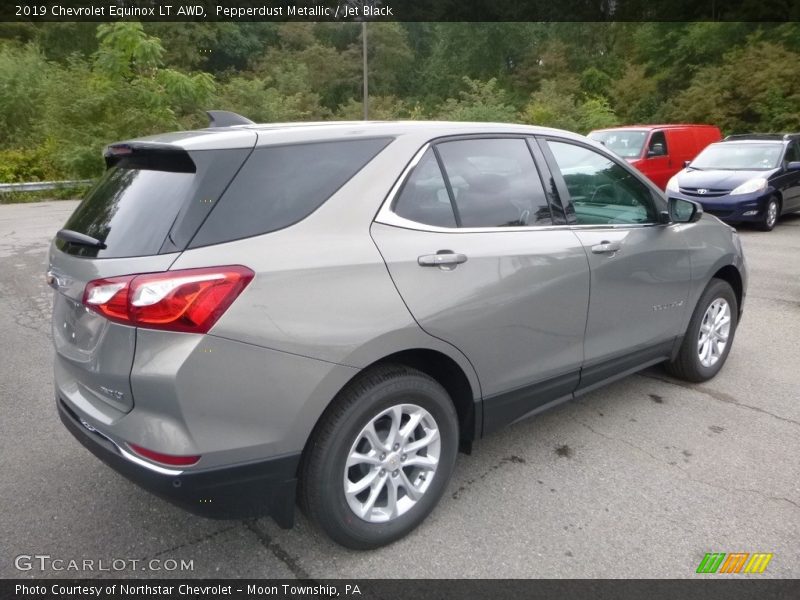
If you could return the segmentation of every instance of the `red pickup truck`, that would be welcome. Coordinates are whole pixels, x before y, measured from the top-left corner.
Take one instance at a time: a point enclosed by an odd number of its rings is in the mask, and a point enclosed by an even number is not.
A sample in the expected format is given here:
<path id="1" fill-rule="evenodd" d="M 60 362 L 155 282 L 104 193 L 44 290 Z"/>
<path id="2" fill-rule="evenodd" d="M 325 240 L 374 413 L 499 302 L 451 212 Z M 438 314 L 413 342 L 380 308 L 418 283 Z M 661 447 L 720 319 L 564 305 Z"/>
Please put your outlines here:
<path id="1" fill-rule="evenodd" d="M 666 124 L 664 125 L 640 125 L 619 127 L 592 131 L 587 135 L 590 139 L 600 142 L 626 160 L 664 190 L 671 177 L 685 166 L 686 161 L 690 161 L 709 144 L 723 139 L 719 127 L 707 125 L 691 124 Z"/>

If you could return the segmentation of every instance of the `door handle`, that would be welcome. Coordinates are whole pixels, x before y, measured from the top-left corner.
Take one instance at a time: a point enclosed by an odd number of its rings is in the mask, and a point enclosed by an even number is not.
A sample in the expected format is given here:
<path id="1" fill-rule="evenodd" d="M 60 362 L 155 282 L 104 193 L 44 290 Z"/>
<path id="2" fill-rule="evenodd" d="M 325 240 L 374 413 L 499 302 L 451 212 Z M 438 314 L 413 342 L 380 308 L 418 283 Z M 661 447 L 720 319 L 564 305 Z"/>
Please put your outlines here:
<path id="1" fill-rule="evenodd" d="M 592 246 L 591 251 L 596 254 L 615 253 L 621 249 L 621 243 L 616 241 L 612 242 L 608 241 L 603 241 L 600 243 Z"/>
<path id="2" fill-rule="evenodd" d="M 421 266 L 437 266 L 445 268 L 452 268 L 467 261 L 467 256 L 463 254 L 450 252 L 451 251 L 440 251 L 435 254 L 423 255 L 418 257 L 418 264 Z"/>

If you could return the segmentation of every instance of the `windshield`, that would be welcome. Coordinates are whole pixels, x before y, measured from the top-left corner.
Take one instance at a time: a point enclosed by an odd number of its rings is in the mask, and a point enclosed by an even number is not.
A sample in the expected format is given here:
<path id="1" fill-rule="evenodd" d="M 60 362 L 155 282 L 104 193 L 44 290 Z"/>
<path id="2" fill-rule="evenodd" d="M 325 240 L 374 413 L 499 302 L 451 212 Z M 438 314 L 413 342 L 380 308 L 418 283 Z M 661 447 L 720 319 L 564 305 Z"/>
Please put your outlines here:
<path id="1" fill-rule="evenodd" d="M 609 130 L 591 132 L 588 137 L 605 145 L 608 149 L 612 151 L 622 158 L 637 158 L 641 156 L 647 133 L 646 131 L 636 130 Z"/>
<path id="2" fill-rule="evenodd" d="M 727 142 L 723 143 L 710 145 L 697 156 L 690 164 L 690 168 L 705 170 L 709 169 L 726 170 L 769 170 L 777 167 L 782 153 L 783 145 L 779 143 L 736 143 Z"/>

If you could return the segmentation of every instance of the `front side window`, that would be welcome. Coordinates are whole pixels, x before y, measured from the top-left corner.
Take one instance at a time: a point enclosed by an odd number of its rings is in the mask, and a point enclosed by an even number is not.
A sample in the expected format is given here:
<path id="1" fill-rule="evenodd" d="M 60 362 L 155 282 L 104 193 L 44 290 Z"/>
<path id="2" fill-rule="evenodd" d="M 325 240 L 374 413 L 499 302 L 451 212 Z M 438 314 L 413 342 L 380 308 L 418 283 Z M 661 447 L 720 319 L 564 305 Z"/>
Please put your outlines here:
<path id="1" fill-rule="evenodd" d="M 784 158 L 784 162 L 795 162 L 800 161 L 800 143 L 795 141 L 789 144 Z"/>
<path id="2" fill-rule="evenodd" d="M 552 224 L 549 204 L 532 156 L 525 140 L 516 138 L 489 139 L 483 138 L 443 142 L 436 146 L 453 193 L 459 225 L 463 227 L 502 227 L 544 225 Z"/>
<path id="3" fill-rule="evenodd" d="M 648 147 L 648 157 L 666 156 L 668 154 L 665 133 L 662 131 L 657 131 L 652 134 Z"/>
<path id="4" fill-rule="evenodd" d="M 656 223 L 656 211 L 652 195 L 648 187 L 625 168 L 603 155 L 591 149 L 573 144 L 548 140 L 548 144 L 567 187 L 574 210 L 577 224 L 596 225 L 631 224 Z"/>

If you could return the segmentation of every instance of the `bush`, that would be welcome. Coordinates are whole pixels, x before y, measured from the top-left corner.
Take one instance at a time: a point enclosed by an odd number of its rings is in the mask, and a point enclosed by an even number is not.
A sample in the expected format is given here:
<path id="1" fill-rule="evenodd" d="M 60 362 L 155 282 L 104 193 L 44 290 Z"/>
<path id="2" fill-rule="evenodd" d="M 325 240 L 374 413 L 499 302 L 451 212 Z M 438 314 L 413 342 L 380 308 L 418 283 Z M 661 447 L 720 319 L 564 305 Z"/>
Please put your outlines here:
<path id="1" fill-rule="evenodd" d="M 460 92 L 458 100 L 449 97 L 439 109 L 438 118 L 451 121 L 517 122 L 517 109 L 507 102 L 506 91 L 497 86 L 497 80 L 493 78 L 485 82 L 464 77 L 462 80 L 467 89 Z"/>
<path id="2" fill-rule="evenodd" d="M 289 95 L 281 94 L 268 79 L 237 77 L 232 78 L 220 87 L 215 103 L 219 108 L 236 112 L 256 122 L 280 122 L 300 120 L 314 120 L 330 116 L 329 112 L 321 107 L 318 94 L 299 92 Z"/>
<path id="3" fill-rule="evenodd" d="M 19 46 L 0 42 L 0 149 L 37 143 L 41 141 L 31 139 L 33 130 L 41 116 L 41 106 L 48 93 L 47 84 L 55 69 L 45 59 L 43 55 L 35 45 Z"/>
<path id="4" fill-rule="evenodd" d="M 64 174 L 54 167 L 51 161 L 52 149 L 45 146 L 40 146 L 32 149 L 16 149 L 0 150 L 0 183 L 19 183 L 23 182 L 57 180 Z"/>

